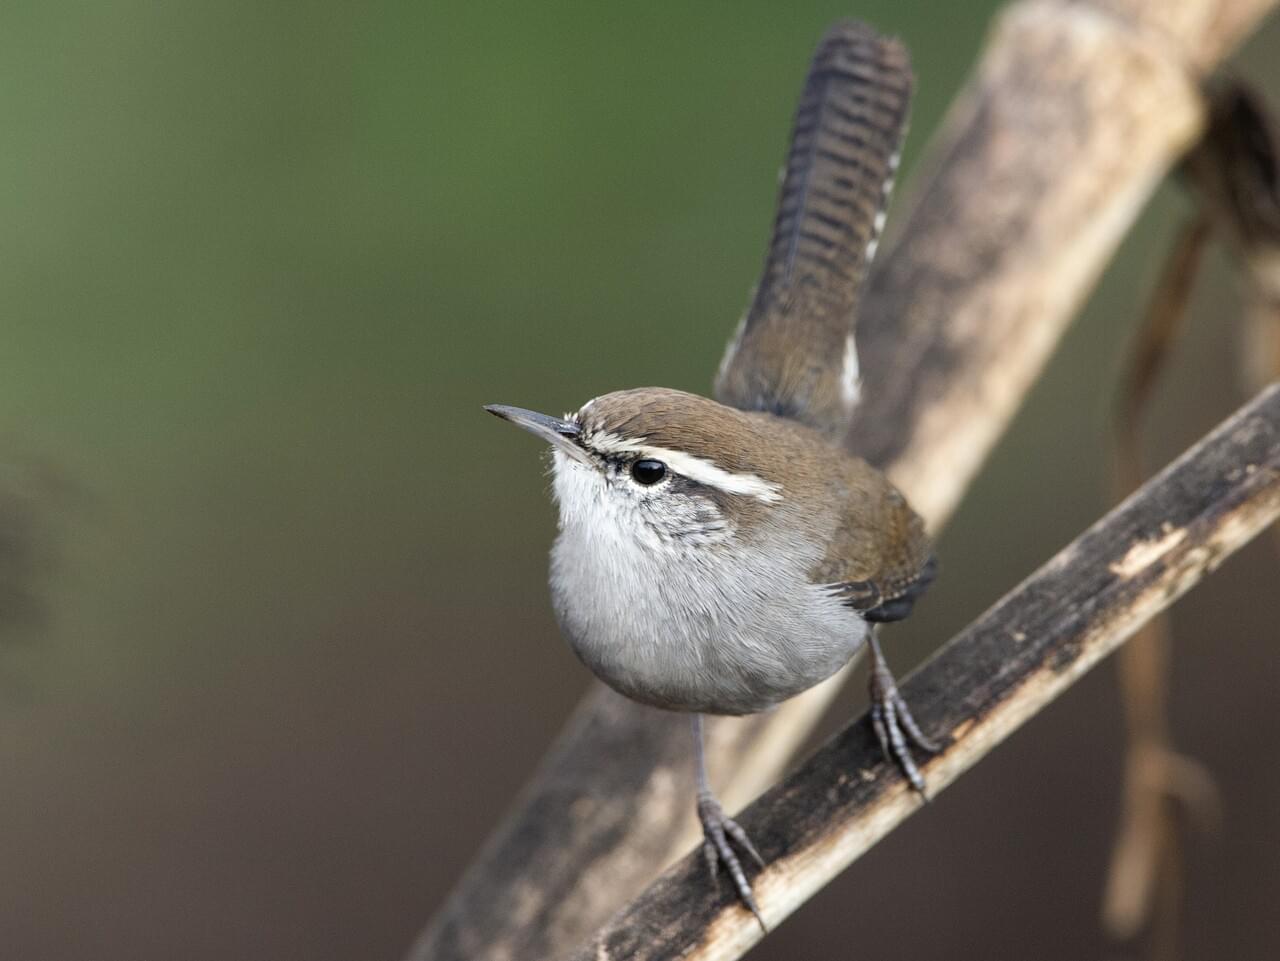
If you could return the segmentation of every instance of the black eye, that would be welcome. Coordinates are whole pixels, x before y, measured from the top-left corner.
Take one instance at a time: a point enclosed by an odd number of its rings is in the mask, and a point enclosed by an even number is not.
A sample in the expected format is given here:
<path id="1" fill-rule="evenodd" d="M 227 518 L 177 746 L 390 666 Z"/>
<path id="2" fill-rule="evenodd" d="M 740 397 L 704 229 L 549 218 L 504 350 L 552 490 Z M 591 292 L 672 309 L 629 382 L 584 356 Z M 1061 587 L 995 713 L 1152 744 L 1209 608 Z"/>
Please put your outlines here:
<path id="1" fill-rule="evenodd" d="M 634 462 L 631 466 L 631 475 L 637 483 L 648 486 L 655 484 L 662 480 L 666 473 L 667 469 L 666 465 L 661 461 L 653 459 L 641 459 Z"/>

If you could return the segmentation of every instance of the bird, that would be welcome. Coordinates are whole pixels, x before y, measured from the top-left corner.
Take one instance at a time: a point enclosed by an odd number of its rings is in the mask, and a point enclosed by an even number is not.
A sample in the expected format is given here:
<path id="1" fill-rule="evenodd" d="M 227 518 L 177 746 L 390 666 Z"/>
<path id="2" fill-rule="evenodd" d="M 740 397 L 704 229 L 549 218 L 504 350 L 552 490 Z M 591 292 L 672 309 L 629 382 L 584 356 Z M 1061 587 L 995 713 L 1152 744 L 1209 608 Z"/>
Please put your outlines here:
<path id="1" fill-rule="evenodd" d="M 924 522 L 887 477 L 842 444 L 862 391 L 854 326 L 861 288 L 880 238 L 897 168 L 914 84 L 909 55 L 903 43 L 857 21 L 840 21 L 827 30 L 814 53 L 798 106 L 761 278 L 721 360 L 712 398 L 661 386 L 607 392 L 560 417 L 502 404 L 485 409 L 548 443 L 559 528 L 550 555 L 551 602 L 562 631 L 575 655 L 606 685 L 640 704 L 690 714 L 704 855 L 713 877 L 726 870 L 742 903 L 765 925 L 742 859 L 765 865 L 742 826 L 724 812 L 710 785 L 703 742 L 703 715 L 744 715 L 765 711 L 825 680 L 865 649 L 870 651 L 871 722 L 882 750 L 922 795 L 926 784 L 911 749 L 939 750 L 916 723 L 893 678 L 878 641 L 877 625 L 905 618 L 933 580 L 938 566 Z"/>

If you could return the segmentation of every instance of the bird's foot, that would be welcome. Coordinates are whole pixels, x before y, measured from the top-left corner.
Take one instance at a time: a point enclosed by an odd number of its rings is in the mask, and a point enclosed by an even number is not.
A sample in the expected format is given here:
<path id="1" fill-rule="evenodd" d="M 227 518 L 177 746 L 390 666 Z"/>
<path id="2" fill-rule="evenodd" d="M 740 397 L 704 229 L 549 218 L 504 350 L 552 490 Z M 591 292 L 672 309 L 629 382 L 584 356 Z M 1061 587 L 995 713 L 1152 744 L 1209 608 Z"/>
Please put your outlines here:
<path id="1" fill-rule="evenodd" d="M 873 659 L 870 672 L 871 718 L 875 733 L 884 756 L 895 763 L 912 786 L 924 799 L 928 800 L 924 778 L 910 750 L 911 744 L 932 755 L 940 750 L 937 744 L 926 737 L 914 719 L 876 643 L 872 643 Z"/>
<path id="2" fill-rule="evenodd" d="M 764 862 L 747 835 L 740 825 L 726 814 L 718 801 L 709 792 L 701 792 L 697 801 L 697 810 L 704 834 L 703 854 L 714 884 L 719 891 L 719 867 L 722 863 L 732 879 L 739 898 L 752 913 L 764 932 L 768 931 L 757 906 L 752 889 L 738 856 L 734 849 L 734 844 L 744 850 L 759 867 L 764 868 Z"/>

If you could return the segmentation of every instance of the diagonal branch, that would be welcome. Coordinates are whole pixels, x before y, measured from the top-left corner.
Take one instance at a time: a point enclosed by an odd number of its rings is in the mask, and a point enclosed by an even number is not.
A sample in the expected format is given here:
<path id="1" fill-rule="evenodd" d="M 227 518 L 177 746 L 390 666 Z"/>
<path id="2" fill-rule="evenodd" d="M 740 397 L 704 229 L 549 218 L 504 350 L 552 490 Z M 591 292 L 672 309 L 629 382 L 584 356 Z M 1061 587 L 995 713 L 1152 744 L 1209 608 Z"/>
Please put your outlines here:
<path id="1" fill-rule="evenodd" d="M 1230 418 L 1127 501 L 1088 530 L 952 640 L 904 684 L 904 692 L 926 731 L 950 731 L 951 744 L 926 767 L 932 792 L 942 790 L 1060 694 L 1138 629 L 1280 516 L 1280 384 L 1275 384 Z M 868 726 L 858 718 L 827 743 L 796 772 L 749 807 L 738 819 L 757 843 L 768 866 L 752 882 L 765 922 L 776 925 L 921 805 L 897 773 L 885 763 Z M 631 961 L 729 961 L 740 956 L 762 936 L 754 918 L 734 900 L 718 900 L 695 851 L 616 915 L 573 960 L 624 959 Z"/>
<path id="2" fill-rule="evenodd" d="M 951 513 L 1153 188 L 1201 132 L 1204 112 L 1195 79 L 1214 66 L 1278 0 L 1021 0 L 1000 18 L 974 76 L 960 96 L 922 164 L 913 204 L 870 276 L 858 323 L 865 398 L 849 440 L 852 448 L 886 470 L 936 532 Z M 410 954 L 413 961 L 558 956 L 573 948 L 694 840 L 686 718 L 637 707 L 595 684 L 506 818 Z M 729 810 L 747 801 L 775 780 L 838 689 L 841 675 L 764 717 L 710 726 L 708 748 L 713 768 L 733 774 L 716 787 Z"/>

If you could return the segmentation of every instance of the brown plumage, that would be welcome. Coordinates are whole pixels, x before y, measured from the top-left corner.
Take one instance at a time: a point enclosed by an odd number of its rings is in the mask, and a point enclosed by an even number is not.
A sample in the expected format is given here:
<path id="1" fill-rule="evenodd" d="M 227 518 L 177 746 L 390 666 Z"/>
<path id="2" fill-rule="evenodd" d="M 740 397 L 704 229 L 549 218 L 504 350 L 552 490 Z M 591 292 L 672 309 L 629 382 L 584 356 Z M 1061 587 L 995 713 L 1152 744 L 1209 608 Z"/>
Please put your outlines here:
<path id="1" fill-rule="evenodd" d="M 837 584 L 842 597 L 868 620 L 877 622 L 898 620 L 908 616 L 915 601 L 933 580 L 936 564 L 922 520 L 884 475 L 857 458 L 849 458 L 848 473 L 857 479 L 850 485 L 850 493 L 823 562 L 812 571 L 815 582 Z"/>

